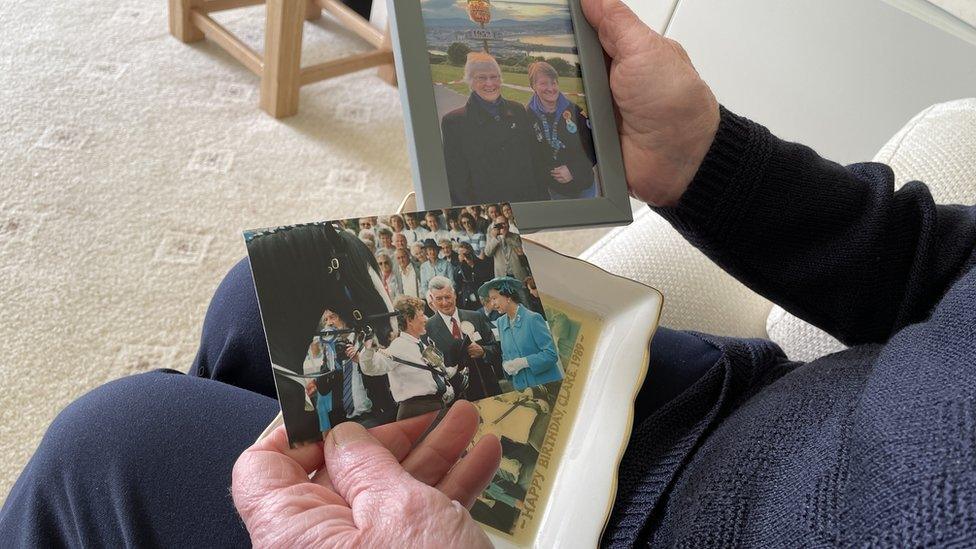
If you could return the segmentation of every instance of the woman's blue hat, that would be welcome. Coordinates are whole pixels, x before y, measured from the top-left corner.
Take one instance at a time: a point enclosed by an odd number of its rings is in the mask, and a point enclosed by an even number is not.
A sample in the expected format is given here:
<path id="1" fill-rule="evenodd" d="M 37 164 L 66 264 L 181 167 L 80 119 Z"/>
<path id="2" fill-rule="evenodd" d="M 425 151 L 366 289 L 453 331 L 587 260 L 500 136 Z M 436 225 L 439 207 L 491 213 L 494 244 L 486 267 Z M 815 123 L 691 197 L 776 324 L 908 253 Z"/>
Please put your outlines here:
<path id="1" fill-rule="evenodd" d="M 490 290 L 494 289 L 504 295 L 517 295 L 522 296 L 525 292 L 525 286 L 521 281 L 509 276 L 501 276 L 493 279 L 481 285 L 478 290 L 478 294 L 482 299 L 486 299 Z"/>

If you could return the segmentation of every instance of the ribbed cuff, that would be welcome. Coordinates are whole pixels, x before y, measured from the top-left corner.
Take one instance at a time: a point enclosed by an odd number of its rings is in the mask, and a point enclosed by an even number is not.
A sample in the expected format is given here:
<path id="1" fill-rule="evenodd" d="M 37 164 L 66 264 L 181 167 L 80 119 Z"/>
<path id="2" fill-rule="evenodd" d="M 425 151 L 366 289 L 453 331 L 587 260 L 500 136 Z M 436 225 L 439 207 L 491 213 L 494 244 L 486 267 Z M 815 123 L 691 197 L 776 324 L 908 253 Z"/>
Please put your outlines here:
<path id="1" fill-rule="evenodd" d="M 721 240 L 731 233 L 743 209 L 740 205 L 746 204 L 755 184 L 759 180 L 770 153 L 772 136 L 766 128 L 734 113 L 720 106 L 720 124 L 711 147 L 688 188 L 674 207 L 651 207 L 667 220 L 680 232 L 691 237 L 703 237 L 711 241 Z"/>

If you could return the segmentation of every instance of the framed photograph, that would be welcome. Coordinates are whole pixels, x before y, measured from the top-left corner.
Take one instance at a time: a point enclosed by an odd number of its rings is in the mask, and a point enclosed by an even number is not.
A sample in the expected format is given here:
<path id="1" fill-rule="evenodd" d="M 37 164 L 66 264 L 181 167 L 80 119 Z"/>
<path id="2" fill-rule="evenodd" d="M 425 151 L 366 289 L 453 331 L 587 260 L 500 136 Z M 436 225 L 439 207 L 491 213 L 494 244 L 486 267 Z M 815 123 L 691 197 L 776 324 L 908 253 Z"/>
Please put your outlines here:
<path id="1" fill-rule="evenodd" d="M 512 393 L 541 402 L 554 399 L 551 386 L 565 377 L 558 344 L 550 328 L 512 208 L 493 204 L 487 207 L 474 206 L 247 230 L 244 235 L 279 399 L 290 444 L 295 445 L 321 440 L 322 434 L 338 423 L 353 420 L 367 427 L 447 409 L 457 399 L 480 401 Z"/>
<path id="2" fill-rule="evenodd" d="M 425 209 L 510 201 L 527 231 L 560 228 L 625 224 L 632 220 L 604 54 L 594 29 L 585 20 L 578 0 L 389 0 L 388 9 L 418 204 Z"/>

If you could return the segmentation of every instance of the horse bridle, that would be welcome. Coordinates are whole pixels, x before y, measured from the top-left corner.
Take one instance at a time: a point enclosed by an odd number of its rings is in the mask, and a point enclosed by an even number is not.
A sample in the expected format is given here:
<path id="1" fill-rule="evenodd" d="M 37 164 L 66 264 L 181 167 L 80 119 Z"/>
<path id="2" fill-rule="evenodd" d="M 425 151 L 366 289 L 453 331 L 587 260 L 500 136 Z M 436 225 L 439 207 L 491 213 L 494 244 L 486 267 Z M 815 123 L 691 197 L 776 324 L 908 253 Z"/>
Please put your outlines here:
<path id="1" fill-rule="evenodd" d="M 327 273 L 336 283 L 341 290 L 339 294 L 345 302 L 333 309 L 342 318 L 352 318 L 352 328 L 337 329 L 320 331 L 317 335 L 324 336 L 335 336 L 354 333 L 357 345 L 357 353 L 361 351 L 366 342 L 373 338 L 375 334 L 370 322 L 381 319 L 399 316 L 396 311 L 365 315 L 353 301 L 353 284 L 363 284 L 353 277 L 343 277 L 343 266 L 351 261 L 349 254 L 337 231 L 336 227 L 331 223 L 322 223 L 326 228 L 326 236 L 331 246 L 331 253 L 332 257 L 327 268 Z M 371 291 L 376 290 L 371 286 L 366 288 L 360 286 L 359 290 Z"/>
<path id="2" fill-rule="evenodd" d="M 245 235 L 247 241 L 259 237 L 306 226 L 319 226 L 325 228 L 326 239 L 331 247 L 328 251 L 331 256 L 327 266 L 327 273 L 336 283 L 341 290 L 337 293 L 343 303 L 331 308 L 342 318 L 351 320 L 351 328 L 328 330 L 317 332 L 318 336 L 333 336 L 354 333 L 359 346 L 357 352 L 361 350 L 365 342 L 373 338 L 375 334 L 370 322 L 379 319 L 399 316 L 397 312 L 388 312 L 369 315 L 365 315 L 353 300 L 353 290 L 358 289 L 367 292 L 375 290 L 372 286 L 367 287 L 354 277 L 343 277 L 343 267 L 351 262 L 349 254 L 339 235 L 339 231 L 332 222 L 323 221 L 303 224 L 287 225 L 258 231 Z M 354 287 L 360 285 L 359 289 Z"/>

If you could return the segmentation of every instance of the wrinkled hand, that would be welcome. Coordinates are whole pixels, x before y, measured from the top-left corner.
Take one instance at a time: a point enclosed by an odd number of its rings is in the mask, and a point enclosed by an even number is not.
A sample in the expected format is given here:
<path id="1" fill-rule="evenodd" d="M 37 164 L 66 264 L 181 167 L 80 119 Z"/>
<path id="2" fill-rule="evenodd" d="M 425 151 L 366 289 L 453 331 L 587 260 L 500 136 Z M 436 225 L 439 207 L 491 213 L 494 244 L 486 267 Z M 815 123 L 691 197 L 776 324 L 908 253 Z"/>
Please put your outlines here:
<path id="1" fill-rule="evenodd" d="M 244 451 L 233 468 L 232 498 L 256 547 L 305 546 L 370 547 L 491 547 L 488 538 L 466 511 L 491 480 L 500 462 L 501 444 L 493 435 L 486 435 L 461 460 L 457 461 L 477 430 L 478 414 L 472 403 L 458 401 L 437 428 L 416 448 L 410 449 L 432 420 L 434 413 L 378 427 L 368 432 L 355 422 L 345 422 L 332 429 L 323 442 L 291 449 L 283 427 Z"/>
<path id="2" fill-rule="evenodd" d="M 626 175 L 631 194 L 642 201 L 659 206 L 673 206 L 688 187 L 710 147 L 719 125 L 719 105 L 708 86 L 702 81 L 684 49 L 676 41 L 663 37 L 643 24 L 632 11 L 619 0 L 582 0 L 583 10 L 588 20 L 597 30 L 604 49 L 612 60 L 610 71 L 611 90 L 620 116 L 619 130 Z"/>
<path id="3" fill-rule="evenodd" d="M 562 165 L 555 168 L 550 171 L 550 175 L 559 183 L 563 184 L 567 184 L 573 180 L 572 174 L 566 165 Z"/>

